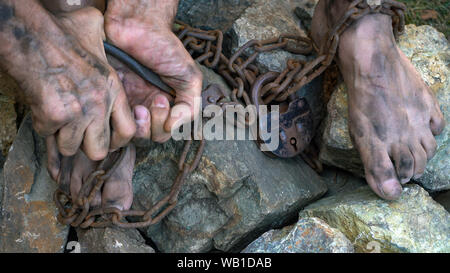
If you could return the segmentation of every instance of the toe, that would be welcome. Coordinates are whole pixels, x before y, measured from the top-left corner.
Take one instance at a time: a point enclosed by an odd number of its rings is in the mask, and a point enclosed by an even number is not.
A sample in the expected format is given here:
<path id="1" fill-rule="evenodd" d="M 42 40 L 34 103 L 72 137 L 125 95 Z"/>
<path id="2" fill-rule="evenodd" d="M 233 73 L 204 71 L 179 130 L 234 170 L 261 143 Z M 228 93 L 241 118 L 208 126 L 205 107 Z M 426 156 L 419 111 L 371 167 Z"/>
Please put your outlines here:
<path id="1" fill-rule="evenodd" d="M 416 179 L 420 178 L 423 174 L 425 170 L 427 161 L 427 155 L 423 146 L 419 144 L 421 143 L 415 143 L 417 144 L 412 145 L 410 149 L 414 159 L 414 174 L 413 178 Z"/>
<path id="2" fill-rule="evenodd" d="M 437 111 L 432 111 L 432 114 L 430 120 L 430 128 L 434 136 L 440 135 L 445 127 L 445 120 L 442 113 L 439 108 L 435 110 Z"/>
<path id="3" fill-rule="evenodd" d="M 414 173 L 414 158 L 408 146 L 403 144 L 398 144 L 393 146 L 392 152 L 392 156 L 394 160 L 398 179 L 399 179 L 402 184 L 409 182 L 412 177 Z"/>
<path id="4" fill-rule="evenodd" d="M 435 137 L 430 133 L 429 133 L 421 139 L 421 143 L 426 154 L 427 158 L 427 160 L 429 160 L 435 155 L 437 147 L 437 145 Z"/>
<path id="5" fill-rule="evenodd" d="M 362 151 L 361 154 L 362 158 L 365 168 L 366 179 L 369 185 L 375 193 L 376 193 L 382 198 L 389 200 L 394 200 L 399 198 L 402 192 L 402 188 L 397 178 L 394 166 L 386 150 L 377 148 L 375 148 L 368 151 Z"/>

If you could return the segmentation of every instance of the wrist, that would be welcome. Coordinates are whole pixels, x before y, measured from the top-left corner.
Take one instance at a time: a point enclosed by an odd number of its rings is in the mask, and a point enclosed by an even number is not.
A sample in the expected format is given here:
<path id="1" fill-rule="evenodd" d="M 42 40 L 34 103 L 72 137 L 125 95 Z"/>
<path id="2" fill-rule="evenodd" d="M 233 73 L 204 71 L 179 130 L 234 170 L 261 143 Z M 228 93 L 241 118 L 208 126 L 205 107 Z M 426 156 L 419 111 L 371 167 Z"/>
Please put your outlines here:
<path id="1" fill-rule="evenodd" d="M 30 55 L 34 54 L 37 47 L 44 47 L 43 42 L 48 40 L 41 36 L 51 36 L 58 28 L 53 17 L 36 1 L 26 1 L 18 0 L 16 1 L 0 1 L 2 12 L 8 15 L 2 18 L 2 23 L 0 29 L 0 52 L 1 64 L 3 68 L 9 71 L 12 76 L 16 76 L 18 70 L 22 70 L 18 67 L 25 67 L 30 60 Z"/>
<path id="2" fill-rule="evenodd" d="M 145 33 L 152 32 L 171 32 L 172 25 L 175 17 L 178 4 L 178 0 L 131 0 L 129 1 L 109 0 L 105 16 L 105 31 L 108 38 L 115 44 L 125 50 L 141 38 L 146 36 Z"/>
<path id="3" fill-rule="evenodd" d="M 117 0 L 109 0 L 105 16 L 119 22 L 127 22 L 129 19 L 147 26 L 170 29 L 174 19 L 175 18 L 179 0 L 131 0 L 127 1 Z"/>

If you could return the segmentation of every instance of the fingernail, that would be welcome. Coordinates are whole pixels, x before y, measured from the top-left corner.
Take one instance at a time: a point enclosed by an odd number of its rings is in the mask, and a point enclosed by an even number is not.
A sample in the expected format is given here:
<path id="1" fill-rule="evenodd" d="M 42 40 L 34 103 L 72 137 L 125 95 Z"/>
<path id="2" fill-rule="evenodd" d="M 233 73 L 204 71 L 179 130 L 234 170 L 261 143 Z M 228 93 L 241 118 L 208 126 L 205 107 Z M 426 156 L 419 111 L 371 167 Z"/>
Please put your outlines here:
<path id="1" fill-rule="evenodd" d="M 146 107 L 138 106 L 137 105 L 134 112 L 136 121 L 141 122 L 143 122 L 147 120 L 148 118 L 148 111 L 144 108 Z"/>
<path id="2" fill-rule="evenodd" d="M 159 95 L 157 95 L 153 101 L 151 105 L 152 109 L 153 107 L 158 108 L 167 108 L 167 104 L 166 103 L 167 99 L 163 96 Z"/>

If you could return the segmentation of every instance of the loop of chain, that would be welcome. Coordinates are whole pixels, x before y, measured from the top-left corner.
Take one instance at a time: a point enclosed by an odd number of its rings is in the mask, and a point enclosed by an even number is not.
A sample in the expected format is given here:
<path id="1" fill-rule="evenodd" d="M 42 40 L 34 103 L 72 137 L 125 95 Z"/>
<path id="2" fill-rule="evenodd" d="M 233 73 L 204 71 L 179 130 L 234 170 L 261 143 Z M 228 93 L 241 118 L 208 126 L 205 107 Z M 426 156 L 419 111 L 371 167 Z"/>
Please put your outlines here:
<path id="1" fill-rule="evenodd" d="M 58 220 L 63 224 L 84 228 L 95 227 L 99 227 L 116 226 L 124 228 L 138 228 L 156 224 L 174 209 L 177 203 L 177 198 L 182 186 L 188 175 L 196 169 L 200 161 L 206 143 L 202 139 L 191 163 L 187 163 L 187 156 L 192 145 L 192 139 L 185 142 L 182 154 L 178 162 L 178 173 L 168 195 L 162 199 L 150 209 L 146 211 L 142 210 L 134 210 L 122 211 L 114 207 L 100 208 L 90 208 L 90 204 L 95 196 L 99 193 L 103 184 L 110 174 L 114 172 L 117 167 L 122 161 L 127 150 L 122 148 L 118 157 L 114 161 L 114 165 L 106 172 L 102 169 L 104 160 L 99 166 L 87 179 L 81 190 L 78 198 L 74 200 L 66 193 L 59 189 L 54 192 L 54 200 L 59 211 Z M 140 218 L 140 220 L 133 222 L 123 221 L 124 217 L 129 217 Z M 92 186 L 91 191 L 87 191 Z M 65 201 L 61 201 L 64 197 Z"/>
<path id="2" fill-rule="evenodd" d="M 265 103 L 282 102 L 322 73 L 332 63 L 338 48 L 340 35 L 355 21 L 368 14 L 379 13 L 391 16 L 395 39 L 404 30 L 406 5 L 393 0 L 378 0 L 379 5 L 372 5 L 368 3 L 376 0 L 354 0 L 344 15 L 329 32 L 327 41 L 319 48 L 307 37 L 285 34 L 275 38 L 264 40 L 251 40 L 236 51 L 229 59 L 222 53 L 223 45 L 223 33 L 219 30 L 207 31 L 193 28 L 177 20 L 174 26 L 174 31 L 183 44 L 196 61 L 210 68 L 217 70 L 233 89 L 231 96 L 231 102 L 225 102 L 221 99 L 216 103 L 223 108 L 229 105 L 241 104 L 242 99 L 245 105 Z M 61 223 L 83 228 L 94 227 L 104 227 L 113 225 L 124 228 L 138 228 L 156 224 L 172 211 L 176 205 L 179 192 L 188 175 L 194 171 L 199 164 L 206 142 L 202 140 L 191 164 L 186 162 L 187 156 L 193 141 L 187 140 L 178 163 L 178 174 L 168 195 L 162 199 L 149 210 L 134 210 L 122 211 L 116 208 L 90 208 L 90 204 L 105 182 L 114 171 L 123 159 L 126 150 L 122 149 L 110 168 L 106 168 L 106 158 L 88 178 L 81 188 L 78 198 L 74 200 L 64 191 L 57 189 L 54 194 L 54 199 L 59 212 L 58 219 Z M 314 47 L 319 55 L 311 61 L 291 60 L 287 62 L 286 69 L 280 73 L 270 72 L 262 74 L 253 63 L 259 55 L 265 52 L 282 49 L 291 53 L 306 55 L 312 53 Z M 141 219 L 133 222 L 124 221 L 124 217 L 131 217 Z M 259 98 L 252 97 L 252 93 L 259 93 Z M 297 42 L 298 46 L 290 45 L 293 40 Z M 243 56 L 251 52 L 247 59 Z"/>

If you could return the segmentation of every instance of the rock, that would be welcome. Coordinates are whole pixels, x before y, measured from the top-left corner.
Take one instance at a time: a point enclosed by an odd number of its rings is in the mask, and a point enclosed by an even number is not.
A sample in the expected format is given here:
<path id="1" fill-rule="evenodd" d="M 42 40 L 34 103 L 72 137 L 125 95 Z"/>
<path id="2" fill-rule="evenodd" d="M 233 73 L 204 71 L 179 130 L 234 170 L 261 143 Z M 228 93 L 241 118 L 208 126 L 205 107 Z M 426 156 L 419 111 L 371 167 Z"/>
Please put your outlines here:
<path id="1" fill-rule="evenodd" d="M 19 92 L 20 88 L 14 79 L 6 73 L 2 71 L 0 71 L 0 94 L 2 94 L 12 98 L 17 97 Z"/>
<path id="2" fill-rule="evenodd" d="M 368 185 L 364 178 L 357 177 L 350 173 L 337 168 L 327 167 L 320 174 L 321 177 L 326 184 L 328 189 L 327 193 L 323 197 L 323 198 L 353 191 L 359 188 Z"/>
<path id="3" fill-rule="evenodd" d="M 244 253 L 354 253 L 353 244 L 338 230 L 330 227 L 323 221 L 315 217 L 301 219 L 294 225 L 286 227 L 280 230 L 272 230 L 265 233 L 242 251 Z"/>
<path id="4" fill-rule="evenodd" d="M 252 39 L 257 39 L 261 40 L 266 39 L 273 38 L 285 33 L 302 35 L 306 37 L 306 31 L 301 28 L 301 21 L 294 13 L 295 8 L 300 7 L 312 13 L 317 0 L 304 1 L 300 0 L 291 0 L 287 1 L 283 0 L 256 0 L 234 23 L 230 31 L 231 49 L 233 53 L 239 48 Z M 320 76 L 297 92 L 298 96 L 306 98 L 312 110 L 315 127 L 316 129 L 325 115 L 325 110 L 322 86 L 322 76 Z M 306 60 L 310 60 L 312 56 L 295 55 L 283 50 L 275 50 L 260 54 L 254 62 L 262 72 L 271 71 L 275 71 L 279 72 L 285 69 L 288 59 Z M 246 50 L 244 55 L 249 56 L 255 51 L 252 50 Z"/>
<path id="5" fill-rule="evenodd" d="M 31 119 L 29 115 L 24 121 L 12 146 L 4 166 L 0 197 L 2 195 L 0 215 L 0 252 L 63 252 L 67 237 L 69 228 L 56 222 L 57 209 L 53 201 L 53 193 L 56 188 L 56 183 L 49 177 L 46 167 L 46 153 L 44 140 L 35 134 L 32 129 Z"/>
<path id="6" fill-rule="evenodd" d="M 160 223 L 144 230 L 146 234 L 162 252 L 204 252 L 215 249 L 226 251 L 239 251 L 247 244 L 269 229 L 281 226 L 294 217 L 299 209 L 324 194 L 327 189 L 320 177 L 299 158 L 287 160 L 269 158 L 260 151 L 253 141 L 213 141 L 206 144 L 205 151 L 197 170 L 189 176 L 180 193 L 178 203 L 174 210 Z M 164 144 L 149 143 L 149 147 L 137 149 L 137 161 L 133 180 L 134 190 L 134 209 L 148 209 L 167 194 L 177 173 L 177 162 L 183 146 L 180 142 L 170 141 Z M 205 77 L 204 87 L 212 82 L 217 82 L 218 76 L 202 67 Z"/>
<path id="7" fill-rule="evenodd" d="M 219 29 L 225 32 L 229 29 L 234 21 L 241 15 L 244 10 L 254 2 L 254 0 L 222 0 L 218 1 L 200 0 L 184 0 L 179 3 L 177 14 L 177 18 L 193 27 L 205 29 Z"/>
<path id="8" fill-rule="evenodd" d="M 144 239 L 136 229 L 105 228 L 93 228 L 85 230 L 79 229 L 78 228 L 77 233 L 81 249 L 81 253 L 154 253 L 155 251 L 151 247 L 146 245 Z"/>
<path id="9" fill-rule="evenodd" d="M 312 16 L 313 18 L 315 8 L 319 0 L 304 0 L 299 3 L 298 3 L 294 10 L 294 12 L 297 17 L 301 22 L 301 28 L 308 32 L 311 30 Z"/>
<path id="10" fill-rule="evenodd" d="M 323 220 L 332 227 L 341 231 L 353 244 L 357 252 L 450 252 L 450 214 L 440 205 L 434 201 L 424 189 L 417 185 L 409 185 L 404 187 L 403 193 L 400 199 L 396 201 L 389 201 L 383 200 L 376 196 L 369 187 L 364 187 L 352 192 L 321 199 L 317 202 L 306 207 L 300 214 L 300 218 L 309 217 L 316 217 Z"/>
<path id="11" fill-rule="evenodd" d="M 437 97 L 446 120 L 450 122 L 450 71 L 449 67 L 450 53 L 448 42 L 443 34 L 429 26 L 423 26 L 407 25 L 405 34 L 400 37 L 399 46 L 420 73 L 425 81 Z M 336 88 L 328 105 L 328 114 L 324 123 L 321 144 L 320 160 L 326 164 L 342 168 L 362 176 L 363 168 L 359 155 L 352 143 L 348 131 L 348 113 L 347 96 L 345 84 L 341 83 Z M 450 126 L 447 126 L 441 135 L 436 137 L 438 146 L 436 155 L 428 163 L 427 168 L 423 176 L 417 180 L 424 188 L 430 191 L 439 191 L 450 189 L 450 146 Z"/>
<path id="12" fill-rule="evenodd" d="M 12 143 L 13 142 L 17 132 L 16 119 L 17 118 L 14 106 L 14 100 L 11 98 L 0 94 L 0 153 L 2 156 L 6 156 Z M 1 157 L 0 159 L 0 165 L 2 162 Z"/>
<path id="13" fill-rule="evenodd" d="M 294 13 L 294 9 L 301 4 L 301 0 L 275 0 L 255 0 L 253 4 L 234 22 L 230 31 L 231 39 L 231 49 L 233 53 L 239 48 L 252 39 L 262 40 L 277 37 L 282 34 L 286 33 L 307 36 L 304 30 L 300 28 L 300 21 Z M 274 50 L 276 51 L 266 52 L 259 55 L 255 62 L 262 71 L 276 71 L 280 72 L 286 68 L 286 63 L 288 59 L 295 59 L 306 60 L 305 56 L 292 54 L 283 50 Z M 255 51 L 247 50 L 246 55 L 248 56 Z"/>

